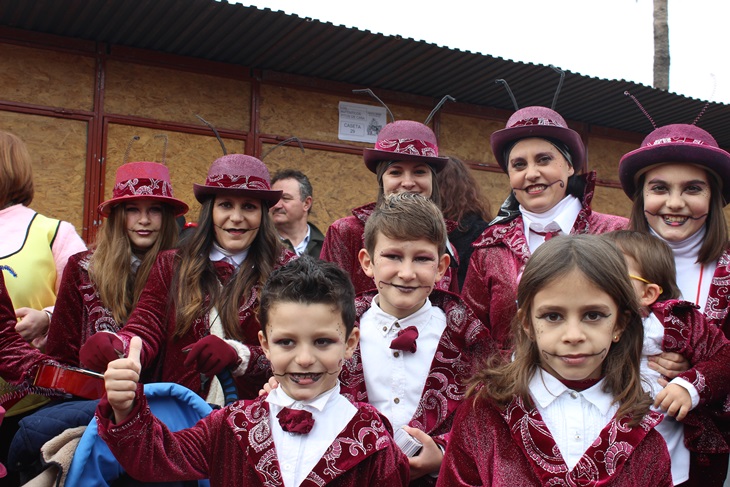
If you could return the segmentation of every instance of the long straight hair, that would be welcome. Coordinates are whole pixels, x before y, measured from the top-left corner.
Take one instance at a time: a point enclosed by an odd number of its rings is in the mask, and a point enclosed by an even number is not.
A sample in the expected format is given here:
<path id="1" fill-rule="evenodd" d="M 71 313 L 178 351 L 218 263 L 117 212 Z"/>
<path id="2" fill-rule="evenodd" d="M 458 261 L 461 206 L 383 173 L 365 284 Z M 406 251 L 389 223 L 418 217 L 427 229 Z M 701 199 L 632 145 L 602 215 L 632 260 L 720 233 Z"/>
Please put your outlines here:
<path id="1" fill-rule="evenodd" d="M 242 341 L 244 337 L 239 320 L 239 309 L 242 300 L 248 299 L 255 288 L 262 286 L 272 271 L 281 253 L 282 248 L 269 215 L 269 205 L 261 201 L 262 217 L 258 232 L 250 247 L 246 258 L 232 278 L 225 286 L 221 287 L 209 255 L 215 241 L 212 215 L 215 197 L 211 197 L 202 204 L 196 232 L 184 241 L 177 255 L 176 275 L 174 279 L 171 294 L 176 315 L 176 323 L 174 337 L 181 338 L 190 330 L 195 319 L 215 307 L 227 336 Z"/>
<path id="2" fill-rule="evenodd" d="M 512 331 L 514 339 L 514 358 L 510 361 L 496 357 L 473 378 L 469 392 L 478 398 L 487 400 L 503 408 L 517 395 L 527 404 L 532 404 L 529 392 L 529 383 L 541 363 L 539 351 L 535 341 L 526 333 L 524 327 L 532 329 L 531 310 L 534 298 L 539 291 L 574 271 L 579 271 L 592 283 L 611 297 L 619 309 L 616 326 L 622 333 L 619 341 L 612 344 L 602 366 L 603 390 L 613 396 L 614 402 L 619 404 L 617 416 L 630 416 L 630 425 L 636 426 L 648 411 L 652 401 L 642 388 L 639 366 L 643 342 L 643 327 L 634 290 L 629 280 L 627 268 L 623 256 L 614 245 L 596 235 L 575 235 L 554 238 L 539 247 L 531 257 L 518 286 L 518 311 L 512 323 Z"/>
<path id="3" fill-rule="evenodd" d="M 90 258 L 88 271 L 91 281 L 95 285 L 101 301 L 110 311 L 120 328 L 125 322 L 137 303 L 146 283 L 150 271 L 159 252 L 174 248 L 177 243 L 178 232 L 173 211 L 168 205 L 162 204 L 162 222 L 157 241 L 142 255 L 138 255 L 142 261 L 135 275 L 131 270 L 132 244 L 126 228 L 125 205 L 119 204 L 112 208 L 110 215 L 104 222 L 97 236 L 93 252 Z"/>
<path id="4" fill-rule="evenodd" d="M 709 213 L 705 224 L 706 233 L 698 254 L 697 263 L 704 265 L 718 260 L 728 245 L 728 229 L 723 210 L 725 204 L 720 185 L 714 175 L 706 171 L 711 191 Z M 644 194 L 643 196 L 645 174 L 639 177 L 633 199 L 633 204 L 630 216 L 630 229 L 645 233 L 650 233 L 650 227 L 644 213 Z"/>

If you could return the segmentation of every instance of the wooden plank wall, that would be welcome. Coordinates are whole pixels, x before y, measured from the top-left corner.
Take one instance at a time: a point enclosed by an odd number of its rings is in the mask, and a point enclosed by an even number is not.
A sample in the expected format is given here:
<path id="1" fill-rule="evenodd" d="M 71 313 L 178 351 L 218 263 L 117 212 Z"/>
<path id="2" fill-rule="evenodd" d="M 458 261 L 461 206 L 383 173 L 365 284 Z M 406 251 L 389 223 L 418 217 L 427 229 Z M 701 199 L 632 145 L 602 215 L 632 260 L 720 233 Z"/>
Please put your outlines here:
<path id="1" fill-rule="evenodd" d="M 64 38 L 23 35 L 0 28 L 0 127 L 23 137 L 32 152 L 37 191 L 32 207 L 43 214 L 71 222 L 88 242 L 92 240 L 100 222 L 95 207 L 110 195 L 116 168 L 122 163 L 130 140 L 135 134 L 141 139 L 133 144 L 127 162 L 142 160 L 162 161 L 162 133 L 169 139 L 164 160 L 171 170 L 175 194 L 192 206 L 187 220 L 196 219 L 199 207 L 192 194 L 192 183 L 204 181 L 209 164 L 223 152 L 210 130 L 194 116 L 200 114 L 219 129 L 229 151 L 261 156 L 278 142 L 294 135 L 303 140 L 306 149 L 303 154 L 296 146 L 282 146 L 264 159 L 271 172 L 288 167 L 296 167 L 309 175 L 316 193 L 312 219 L 323 231 L 336 219 L 349 214 L 351 208 L 374 200 L 377 192 L 375 177 L 363 166 L 361 152 L 368 145 L 337 140 L 338 102 L 374 103 L 368 98 L 350 93 L 356 87 L 274 73 L 253 71 L 240 67 Z M 497 166 L 489 148 L 489 134 L 503 127 L 510 113 L 456 103 L 447 103 L 433 121 L 442 153 L 467 161 L 495 211 L 509 191 L 508 180 Z M 638 146 L 641 135 L 571 124 L 586 140 L 591 168 L 597 171 L 600 182 L 594 201 L 595 211 L 627 215 L 631 204 L 617 184 L 617 163 L 622 154 Z M 398 119 L 424 120 L 438 100 L 406 94 L 378 91 Z"/>

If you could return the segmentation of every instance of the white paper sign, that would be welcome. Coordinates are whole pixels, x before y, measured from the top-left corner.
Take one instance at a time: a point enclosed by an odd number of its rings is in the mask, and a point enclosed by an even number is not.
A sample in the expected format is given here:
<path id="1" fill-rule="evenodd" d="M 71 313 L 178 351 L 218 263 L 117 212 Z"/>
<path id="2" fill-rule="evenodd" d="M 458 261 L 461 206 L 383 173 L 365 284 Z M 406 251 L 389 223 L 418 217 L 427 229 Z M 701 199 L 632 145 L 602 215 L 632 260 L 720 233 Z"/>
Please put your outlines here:
<path id="1" fill-rule="evenodd" d="M 382 128 L 387 122 L 386 108 L 381 107 L 345 102 L 339 102 L 339 122 L 338 139 L 342 140 L 375 143 L 377 139 L 377 135 Z"/>

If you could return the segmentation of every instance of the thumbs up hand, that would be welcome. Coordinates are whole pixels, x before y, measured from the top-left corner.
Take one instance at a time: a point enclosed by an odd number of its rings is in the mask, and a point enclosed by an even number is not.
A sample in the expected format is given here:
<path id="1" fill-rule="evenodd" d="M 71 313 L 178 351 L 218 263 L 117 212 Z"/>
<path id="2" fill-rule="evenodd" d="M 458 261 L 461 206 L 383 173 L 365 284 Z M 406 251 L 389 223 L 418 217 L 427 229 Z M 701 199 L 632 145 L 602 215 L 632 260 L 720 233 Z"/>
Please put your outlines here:
<path id="1" fill-rule="evenodd" d="M 127 417 L 132 409 L 141 370 L 141 365 L 140 356 L 142 345 L 142 340 L 138 337 L 133 337 L 130 343 L 128 356 L 110 362 L 104 376 L 108 401 L 113 410 L 115 415 L 114 422 L 117 423 L 124 421 Z"/>

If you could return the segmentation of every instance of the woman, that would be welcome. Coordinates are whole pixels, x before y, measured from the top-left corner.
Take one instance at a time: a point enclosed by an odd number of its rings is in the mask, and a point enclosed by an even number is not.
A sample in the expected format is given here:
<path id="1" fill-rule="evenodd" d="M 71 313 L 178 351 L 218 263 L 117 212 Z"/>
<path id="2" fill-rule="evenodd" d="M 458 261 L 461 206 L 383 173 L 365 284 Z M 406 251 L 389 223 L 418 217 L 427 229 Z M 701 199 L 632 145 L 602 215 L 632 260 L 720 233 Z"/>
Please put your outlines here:
<path id="1" fill-rule="evenodd" d="M 720 327 L 726 336 L 730 336 L 729 300 L 727 283 L 730 276 L 730 254 L 728 250 L 728 230 L 723 208 L 730 199 L 730 154 L 719 148 L 714 138 L 707 132 L 694 125 L 674 124 L 657 128 L 646 137 L 639 148 L 624 155 L 619 163 L 619 176 L 624 191 L 633 201 L 630 224 L 632 229 L 649 233 L 665 241 L 673 251 L 676 266 L 677 282 L 683 299 L 694 303 L 702 310 L 708 323 Z M 728 444 L 726 439 L 718 436 L 704 442 L 720 454 L 714 455 L 690 455 L 690 485 L 722 486 L 727 472 Z M 709 406 L 715 415 L 715 405 Z M 727 430 L 727 425 L 721 425 L 721 429 Z"/>
<path id="2" fill-rule="evenodd" d="M 456 222 L 457 226 L 449 234 L 449 240 L 454 246 L 459 257 L 458 274 L 459 290 L 463 287 L 470 259 L 473 252 L 472 244 L 486 228 L 492 217 L 489 203 L 484 196 L 470 171 L 464 162 L 454 157 L 449 157 L 450 161 L 437 176 L 444 218 Z"/>
<path id="3" fill-rule="evenodd" d="M 159 359 L 158 380 L 179 383 L 197 392 L 209 402 L 223 403 L 222 391 L 215 376 L 226 369 L 236 377 L 247 376 L 238 382 L 238 393 L 241 398 L 254 398 L 269 374 L 267 363 L 256 360 L 249 362 L 250 352 L 247 345 L 258 345 L 259 324 L 255 312 L 258 302 L 259 290 L 274 268 L 291 260 L 295 254 L 282 249 L 267 210 L 280 199 L 281 191 L 271 190 L 269 173 L 262 161 L 250 156 L 234 154 L 221 157 L 211 165 L 205 184 L 194 184 L 194 195 L 202 205 L 195 233 L 184 241 L 179 250 L 161 253 L 151 271 L 145 288 L 135 309 L 119 334 L 97 333 L 80 350 L 81 363 L 94 370 L 102 370 L 127 347 L 132 336 L 140 336 L 144 343 L 141 357 L 143 370 L 149 370 Z"/>
<path id="4" fill-rule="evenodd" d="M 490 140 L 492 151 L 497 161 L 508 176 L 512 192 L 501 208 L 498 216 L 474 243 L 475 250 L 471 258 L 461 295 L 486 326 L 502 349 L 510 349 L 512 345 L 510 323 L 517 310 L 515 302 L 518 281 L 531 255 L 542 243 L 559 234 L 601 233 L 627 227 L 626 218 L 593 212 L 589 206 L 594 193 L 595 173 L 579 175 L 585 164 L 585 147 L 579 134 L 568 127 L 564 119 L 554 110 L 544 107 L 534 106 L 518 110 L 507 121 L 506 128 L 492 133 Z"/>
<path id="5" fill-rule="evenodd" d="M 415 121 L 403 120 L 387 124 L 378 135 L 374 149 L 364 149 L 364 161 L 367 168 L 376 174 L 379 188 L 377 203 L 370 203 L 352 210 L 352 215 L 335 221 L 329 228 L 326 234 L 320 257 L 320 259 L 336 263 L 351 276 L 357 294 L 375 288 L 374 280 L 366 276 L 358 262 L 358 253 L 363 247 L 363 239 L 365 223 L 377 204 L 381 203 L 385 195 L 407 192 L 420 194 L 432 200 L 440 207 L 439 189 L 436 174 L 442 170 L 448 162 L 448 157 L 439 157 L 436 136 L 428 126 Z M 458 291 L 454 272 L 451 267 L 437 285 L 439 289 Z"/>

